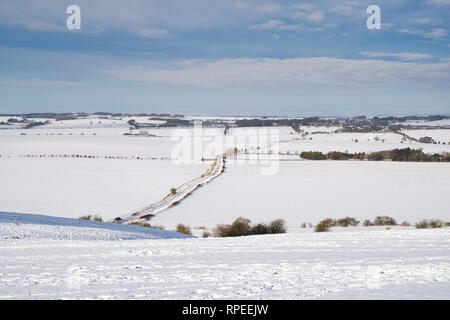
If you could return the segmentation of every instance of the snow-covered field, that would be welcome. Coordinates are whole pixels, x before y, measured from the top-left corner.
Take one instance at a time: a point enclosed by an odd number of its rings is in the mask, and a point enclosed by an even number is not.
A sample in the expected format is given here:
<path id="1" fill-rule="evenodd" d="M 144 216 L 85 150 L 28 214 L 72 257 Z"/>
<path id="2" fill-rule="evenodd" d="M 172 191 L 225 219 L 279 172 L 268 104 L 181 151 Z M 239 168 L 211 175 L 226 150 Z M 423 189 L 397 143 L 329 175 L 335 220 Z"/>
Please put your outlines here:
<path id="1" fill-rule="evenodd" d="M 176 165 L 168 160 L 139 160 L 50 158 L 0 158 L 0 178 L 3 182 L 0 191 L 0 210 L 14 212 L 43 214 L 64 217 L 77 218 L 83 215 L 100 215 L 104 220 L 113 219 L 154 203 L 170 193 L 170 189 L 199 176 L 208 168 L 209 164 Z"/>
<path id="2" fill-rule="evenodd" d="M 405 122 L 398 124 L 411 125 L 416 125 L 433 127 L 440 126 L 450 126 L 450 119 L 445 119 L 443 120 L 436 120 L 432 121 L 420 120 L 409 120 Z"/>
<path id="3" fill-rule="evenodd" d="M 60 155 L 88 155 L 104 157 L 106 156 L 123 157 L 139 157 L 170 158 L 172 150 L 176 143 L 170 137 L 134 137 L 126 136 L 122 135 L 130 130 L 126 129 L 108 128 L 97 129 L 84 129 L 77 128 L 75 129 L 40 129 L 18 130 L 0 130 L 0 155 L 15 157 L 23 155 L 49 155 L 53 154 Z"/>
<path id="4" fill-rule="evenodd" d="M 144 240 L 144 233 L 132 240 L 112 241 L 127 236 L 132 239 L 139 233 L 134 230 L 130 233 L 126 228 L 147 228 L 111 225 L 118 230 L 99 229 L 102 233 L 99 239 L 106 239 L 109 231 L 112 240 L 93 240 L 89 230 L 100 226 L 75 226 L 77 221 L 53 221 L 49 218 L 43 217 L 25 222 L 18 219 L 30 219 L 20 216 L 0 213 L 0 299 L 249 299 L 371 299 L 375 298 L 410 299 L 448 299 L 450 294 L 450 228 L 427 230 L 395 227 L 388 230 L 376 227 L 362 228 L 334 229 L 328 233 L 314 233 L 306 229 L 302 233 L 235 238 L 181 239 L 167 239 L 179 234 L 161 231 L 159 235 L 164 240 Z M 153 229 L 147 229 L 149 238 L 155 237 Z M 56 239 L 55 234 L 71 234 Z M 26 234 L 32 234 L 31 239 L 26 239 Z M 13 233 L 19 237 L 12 238 Z"/>
<path id="5" fill-rule="evenodd" d="M 340 218 L 351 216 L 360 219 L 372 219 L 380 214 L 394 217 L 399 222 L 406 221 L 414 223 L 426 218 L 438 218 L 450 221 L 450 166 L 446 163 L 415 163 L 352 161 L 280 161 L 278 175 L 260 175 L 260 166 L 248 164 L 227 164 L 225 172 L 212 183 L 201 188 L 181 205 L 159 215 L 152 219 L 153 223 L 171 226 L 181 223 L 211 228 L 220 223 L 230 223 L 239 216 L 247 217 L 255 223 L 268 222 L 277 218 L 285 219 L 289 227 L 300 227 L 302 222 L 316 223 L 325 218 Z"/>
<path id="6" fill-rule="evenodd" d="M 414 142 L 408 140 L 401 142 L 403 137 L 401 135 L 392 133 L 335 133 L 331 134 L 310 134 L 300 139 L 294 139 L 281 141 L 279 149 L 284 153 L 288 152 L 292 154 L 296 152 L 300 153 L 303 151 L 320 151 L 326 153 L 331 151 L 352 152 L 350 153 L 365 152 L 372 152 L 402 148 L 422 149 L 426 153 L 435 153 L 450 152 L 450 145 L 427 144 Z M 427 135 L 431 135 L 433 130 L 426 130 Z M 450 130 L 441 130 L 445 132 Z M 424 136 L 422 135 L 416 138 Z"/>
<path id="7" fill-rule="evenodd" d="M 315 224 L 325 218 L 357 217 L 360 221 L 384 214 L 412 224 L 426 218 L 450 221 L 450 165 L 446 163 L 425 163 L 346 161 L 304 161 L 294 154 L 303 151 L 334 151 L 367 152 L 397 148 L 423 148 L 424 152 L 450 152 L 450 145 L 408 142 L 399 134 L 334 133 L 337 127 L 302 127 L 305 136 L 288 127 L 277 128 L 280 140 L 280 151 L 292 155 L 281 155 L 277 175 L 261 175 L 263 164 L 238 163 L 228 160 L 223 174 L 200 188 L 180 203 L 150 220 L 152 225 L 162 225 L 172 231 L 178 223 L 210 229 L 221 223 L 230 223 L 238 216 L 250 218 L 252 223 L 267 222 L 277 218 L 286 219 L 288 234 L 230 238 L 195 238 L 172 232 L 142 227 L 74 220 L 82 215 L 99 215 L 105 220 L 121 216 L 161 200 L 174 188 L 202 175 L 212 162 L 207 160 L 201 164 L 177 164 L 169 159 L 182 139 L 193 134 L 193 130 L 166 128 L 145 130 L 150 136 L 123 136 L 129 132 L 128 119 L 149 123 L 148 117 L 114 119 L 89 118 L 61 121 L 50 120 L 50 124 L 26 130 L 14 125 L 0 132 L 0 299 L 67 299 L 74 298 L 117 299 L 351 299 L 355 298 L 450 299 L 450 228 L 420 230 L 413 227 L 378 227 L 334 228 L 328 233 L 314 233 L 312 228 L 299 228 L 303 222 Z M 224 128 L 204 129 L 203 157 L 213 158 L 227 150 L 221 143 L 234 142 L 239 150 L 260 153 L 266 145 L 251 145 L 261 128 L 230 129 L 225 139 Z M 440 141 L 448 137 L 448 130 L 410 130 L 407 134 L 419 138 L 424 134 Z M 201 236 L 203 228 L 196 228 L 193 234 Z M 248 155 L 241 153 L 236 158 L 243 159 Z"/>
<path id="8" fill-rule="evenodd" d="M 414 138 L 419 139 L 422 137 L 430 137 L 437 142 L 446 143 L 446 144 L 450 144 L 450 130 L 448 129 L 435 129 L 431 130 L 406 130 L 402 132 L 406 133 L 409 137 L 410 136 Z"/>

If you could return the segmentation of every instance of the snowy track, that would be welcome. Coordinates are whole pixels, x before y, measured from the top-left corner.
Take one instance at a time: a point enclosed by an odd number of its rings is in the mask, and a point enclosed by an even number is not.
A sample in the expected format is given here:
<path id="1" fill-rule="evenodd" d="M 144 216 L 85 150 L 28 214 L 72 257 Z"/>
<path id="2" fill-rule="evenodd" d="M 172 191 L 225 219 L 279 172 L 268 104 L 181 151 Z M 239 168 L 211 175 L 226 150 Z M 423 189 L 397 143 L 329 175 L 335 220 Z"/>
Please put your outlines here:
<path id="1" fill-rule="evenodd" d="M 200 186 L 213 180 L 223 172 L 224 166 L 224 155 L 219 155 L 209 170 L 201 176 L 197 178 L 187 182 L 176 188 L 176 192 L 168 195 L 163 199 L 151 205 L 136 211 L 123 217 L 119 223 L 130 224 L 130 223 L 148 220 L 157 214 L 177 204 L 189 195 Z"/>
<path id="2" fill-rule="evenodd" d="M 422 298 L 449 299 L 450 292 L 450 229 L 420 230 L 412 228 L 393 228 L 387 231 L 383 228 L 372 227 L 338 230 L 328 233 L 305 233 L 231 238 L 107 241 L 8 240 L 0 241 L 0 299 L 55 299 L 78 298 L 111 299 L 273 299 L 358 298 L 397 298 L 401 299 Z"/>

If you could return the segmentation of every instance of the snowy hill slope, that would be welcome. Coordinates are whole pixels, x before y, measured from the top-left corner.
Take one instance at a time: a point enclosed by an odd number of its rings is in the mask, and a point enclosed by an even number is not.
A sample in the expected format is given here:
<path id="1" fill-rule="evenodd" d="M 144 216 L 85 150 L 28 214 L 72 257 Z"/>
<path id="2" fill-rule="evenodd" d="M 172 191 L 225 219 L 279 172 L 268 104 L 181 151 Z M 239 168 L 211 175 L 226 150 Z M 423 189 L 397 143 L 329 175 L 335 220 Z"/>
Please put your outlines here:
<path id="1" fill-rule="evenodd" d="M 420 230 L 413 227 L 408 229 L 372 227 L 345 231 L 335 230 L 327 233 L 283 234 L 228 238 L 103 241 L 0 239 L 0 299 L 273 299 L 368 299 L 384 297 L 391 299 L 448 299 L 450 290 L 450 228 Z"/>
<path id="2" fill-rule="evenodd" d="M 137 226 L 98 222 L 75 219 L 51 217 L 42 215 L 11 213 L 0 212 L 0 240 L 18 239 L 35 240 L 128 240 L 151 239 L 175 239 L 192 238 L 190 236 L 170 231 L 148 228 Z"/>

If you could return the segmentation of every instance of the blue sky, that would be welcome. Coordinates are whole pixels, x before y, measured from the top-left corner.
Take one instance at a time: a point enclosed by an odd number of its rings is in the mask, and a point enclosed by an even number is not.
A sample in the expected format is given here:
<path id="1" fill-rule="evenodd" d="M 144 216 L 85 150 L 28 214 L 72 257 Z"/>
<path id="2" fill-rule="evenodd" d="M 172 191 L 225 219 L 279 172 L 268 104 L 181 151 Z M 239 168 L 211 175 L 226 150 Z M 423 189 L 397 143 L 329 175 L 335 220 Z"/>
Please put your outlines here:
<path id="1" fill-rule="evenodd" d="M 220 0 L 130 0 L 126 2 L 115 0 L 1 0 L 0 5 L 0 113 L 12 113 L 46 111 L 65 112 L 96 111 L 133 112 L 158 112 L 221 115 L 333 115 L 450 114 L 450 0 L 397 1 L 333 0 L 316 1 Z M 66 29 L 66 7 L 76 3 L 81 9 L 81 30 Z M 367 6 L 377 4 L 381 9 L 382 30 L 367 30 Z"/>

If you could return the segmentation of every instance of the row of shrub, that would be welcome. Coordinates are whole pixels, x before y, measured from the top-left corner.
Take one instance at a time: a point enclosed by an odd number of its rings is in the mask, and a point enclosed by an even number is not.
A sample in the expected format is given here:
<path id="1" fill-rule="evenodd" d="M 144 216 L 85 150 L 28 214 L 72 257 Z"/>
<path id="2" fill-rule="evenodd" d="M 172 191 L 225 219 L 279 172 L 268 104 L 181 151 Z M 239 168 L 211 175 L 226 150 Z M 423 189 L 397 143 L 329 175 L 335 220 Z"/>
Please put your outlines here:
<path id="1" fill-rule="evenodd" d="M 419 229 L 426 228 L 441 228 L 445 226 L 450 226 L 450 222 L 448 222 L 446 223 L 438 219 L 434 220 L 427 220 L 425 219 L 417 223 L 416 224 L 416 228 L 421 228 Z"/>
<path id="2" fill-rule="evenodd" d="M 321 221 L 316 225 L 315 230 L 317 232 L 324 232 L 329 231 L 329 228 L 334 227 L 340 226 L 341 227 L 358 226 L 360 222 L 356 218 L 350 217 L 347 217 L 339 219 L 334 219 L 328 218 Z"/>
<path id="3" fill-rule="evenodd" d="M 267 224 L 263 223 L 259 223 L 252 226 L 251 220 L 243 217 L 239 217 L 231 224 L 220 224 L 214 229 L 212 234 L 206 231 L 203 232 L 204 239 L 212 235 L 216 237 L 234 237 L 255 235 L 287 233 L 286 225 L 284 219 L 277 219 Z M 321 221 L 315 226 L 315 232 L 325 232 L 329 231 L 331 227 L 354 227 L 359 225 L 360 221 L 353 217 L 344 217 L 346 218 L 334 219 L 328 218 Z M 361 224 L 366 227 L 373 226 L 410 226 L 410 223 L 404 221 L 399 224 L 394 218 L 387 216 L 376 216 L 372 222 L 368 218 Z M 439 219 L 429 220 L 425 219 L 415 224 L 416 228 L 441 228 L 446 226 L 450 227 L 450 222 L 445 222 Z M 175 231 L 183 234 L 192 235 L 192 231 L 190 227 L 180 223 L 176 227 Z M 97 215 L 83 215 L 79 219 L 92 221 L 103 222 L 103 219 Z M 166 229 L 162 226 L 146 223 L 136 222 L 131 224 L 149 228 Z M 308 225 L 304 223 L 300 226 L 305 229 Z M 198 229 L 205 229 L 203 226 Z M 309 227 L 313 226 L 309 222 Z"/>
<path id="4" fill-rule="evenodd" d="M 95 159 L 112 159 L 129 160 L 127 159 L 136 160 L 171 160 L 167 157 L 151 157 L 129 156 L 131 157 L 125 156 L 104 156 L 92 155 L 70 154 L 72 155 L 64 154 L 27 154 L 25 155 L 20 155 L 20 157 L 31 158 L 72 158 Z"/>
<path id="5" fill-rule="evenodd" d="M 366 219 L 363 223 L 363 225 L 367 227 L 370 226 L 396 226 L 397 224 L 396 220 L 394 218 L 386 216 L 377 216 L 372 223 L 369 219 Z"/>
<path id="6" fill-rule="evenodd" d="M 212 235 L 216 237 L 234 237 L 254 235 L 270 234 L 274 234 L 285 233 L 286 231 L 285 221 L 282 219 L 277 219 L 273 221 L 268 224 L 261 223 L 251 226 L 251 220 L 243 217 L 239 217 L 231 224 L 220 224 L 214 229 L 212 234 L 206 231 L 203 232 L 203 237 L 208 237 Z M 176 232 L 192 235 L 191 227 L 179 223 L 176 227 Z"/>
<path id="7" fill-rule="evenodd" d="M 436 153 L 432 154 L 426 154 L 420 149 L 403 148 L 405 149 L 397 149 L 381 151 L 369 153 L 349 153 L 336 151 L 328 152 L 327 154 L 317 151 L 305 151 L 300 154 L 301 159 L 316 160 L 347 160 L 351 159 L 358 160 L 362 160 L 379 161 L 386 160 L 410 162 L 450 162 L 450 154 L 447 153 L 441 154 Z"/>
<path id="8" fill-rule="evenodd" d="M 97 215 L 86 215 L 79 217 L 79 219 L 84 220 L 92 221 L 103 222 L 103 221 L 102 217 L 101 217 Z"/>
<path id="9" fill-rule="evenodd" d="M 331 227 L 335 227 L 340 226 L 340 227 L 357 226 L 359 225 L 359 221 L 354 218 L 348 217 L 340 219 L 334 219 L 328 218 L 321 221 L 315 226 L 315 232 L 327 232 Z M 398 224 L 394 218 L 387 216 L 378 216 L 372 221 L 365 219 L 362 225 L 366 227 L 373 226 L 411 226 L 407 221 L 403 221 L 402 223 Z M 439 228 L 447 226 L 450 226 L 450 222 L 445 222 L 438 219 L 436 220 L 427 220 L 425 219 L 415 224 L 416 228 Z"/>
<path id="10" fill-rule="evenodd" d="M 134 222 L 130 224 L 133 225 L 137 225 L 143 227 L 150 228 L 154 228 L 162 230 L 165 230 L 165 227 L 164 226 L 156 225 L 152 225 L 148 223 L 138 222 Z"/>
<path id="11" fill-rule="evenodd" d="M 286 231 L 285 221 L 282 219 L 278 219 L 274 220 L 268 224 L 261 223 L 251 226 L 251 220 L 239 216 L 231 225 L 220 224 L 214 229 L 213 234 L 216 237 L 233 237 L 253 235 L 272 234 L 276 234 L 285 233 Z"/>

